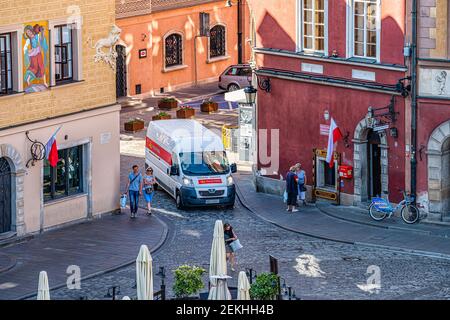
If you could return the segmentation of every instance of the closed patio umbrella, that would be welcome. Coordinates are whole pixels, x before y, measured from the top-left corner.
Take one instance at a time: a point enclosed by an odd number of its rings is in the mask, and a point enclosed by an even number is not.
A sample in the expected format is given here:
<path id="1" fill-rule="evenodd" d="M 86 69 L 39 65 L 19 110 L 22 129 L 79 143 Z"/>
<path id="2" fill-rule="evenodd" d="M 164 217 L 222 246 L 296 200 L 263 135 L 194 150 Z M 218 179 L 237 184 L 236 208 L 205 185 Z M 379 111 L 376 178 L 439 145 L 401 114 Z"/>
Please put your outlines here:
<path id="1" fill-rule="evenodd" d="M 243 271 L 242 270 L 239 274 L 238 281 L 238 289 L 237 300 L 250 300 L 250 291 L 249 293 L 250 288 L 250 284 L 247 277 L 245 272 Z"/>
<path id="2" fill-rule="evenodd" d="M 224 233 L 223 224 L 221 220 L 217 220 L 215 224 L 210 260 L 210 266 L 209 270 L 210 282 L 211 285 L 208 300 L 231 300 L 231 295 L 228 289 L 225 278 L 227 275 L 226 252 L 225 250 Z M 216 277 L 223 277 L 225 280 L 221 280 Z"/>
<path id="3" fill-rule="evenodd" d="M 41 271 L 39 275 L 38 291 L 37 296 L 37 300 L 50 300 L 50 293 L 49 288 L 48 277 L 46 271 Z"/>
<path id="4" fill-rule="evenodd" d="M 146 245 L 141 245 L 140 249 L 139 254 L 136 260 L 136 276 L 137 292 L 137 296 L 138 300 L 153 300 L 153 286 L 152 263 L 152 258 L 149 250 Z"/>

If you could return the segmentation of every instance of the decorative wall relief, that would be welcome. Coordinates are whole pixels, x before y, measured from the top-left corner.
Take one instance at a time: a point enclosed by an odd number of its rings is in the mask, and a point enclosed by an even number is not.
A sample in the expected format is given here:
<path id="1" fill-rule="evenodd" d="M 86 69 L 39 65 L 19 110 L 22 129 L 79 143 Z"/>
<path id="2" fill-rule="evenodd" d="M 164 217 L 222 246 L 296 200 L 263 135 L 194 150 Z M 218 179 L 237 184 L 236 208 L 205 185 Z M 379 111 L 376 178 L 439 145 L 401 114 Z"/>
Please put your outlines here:
<path id="1" fill-rule="evenodd" d="M 116 63 L 117 53 L 115 47 L 116 43 L 119 41 L 121 32 L 122 30 L 118 27 L 115 24 L 109 34 L 108 38 L 105 38 L 98 40 L 94 47 L 96 51 L 94 58 L 94 62 L 98 62 L 102 61 L 109 65 L 113 70 L 116 70 Z M 104 49 L 109 49 L 105 53 Z"/>
<path id="2" fill-rule="evenodd" d="M 48 89 L 48 83 L 50 76 L 49 42 L 49 30 L 47 21 L 42 21 L 38 22 L 34 22 L 25 24 L 23 38 L 22 42 L 23 46 L 23 54 L 24 58 L 23 73 L 24 89 L 25 93 L 39 92 Z"/>
<path id="3" fill-rule="evenodd" d="M 450 69 L 429 69 L 421 68 L 420 70 L 419 81 L 419 94 L 422 96 L 428 96 L 446 98 L 450 98 Z"/>

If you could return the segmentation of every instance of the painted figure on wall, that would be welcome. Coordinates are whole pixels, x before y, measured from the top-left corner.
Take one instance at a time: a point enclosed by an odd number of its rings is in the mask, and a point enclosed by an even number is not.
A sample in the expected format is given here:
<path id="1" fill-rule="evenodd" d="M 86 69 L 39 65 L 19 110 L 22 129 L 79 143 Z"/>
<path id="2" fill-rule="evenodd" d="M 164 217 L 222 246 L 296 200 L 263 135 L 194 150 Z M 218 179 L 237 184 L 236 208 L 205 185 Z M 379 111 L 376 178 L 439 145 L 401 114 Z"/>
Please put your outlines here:
<path id="1" fill-rule="evenodd" d="M 24 30 L 24 44 L 24 91 L 27 93 L 43 91 L 47 89 L 48 87 L 47 79 L 49 78 L 49 48 L 47 38 L 48 40 L 48 29 L 46 21 L 39 23 L 34 23 L 26 24 Z"/>
<path id="2" fill-rule="evenodd" d="M 438 84 L 439 88 L 438 89 L 438 94 L 443 96 L 446 90 L 447 72 L 445 71 L 441 71 L 436 77 L 435 79 Z"/>

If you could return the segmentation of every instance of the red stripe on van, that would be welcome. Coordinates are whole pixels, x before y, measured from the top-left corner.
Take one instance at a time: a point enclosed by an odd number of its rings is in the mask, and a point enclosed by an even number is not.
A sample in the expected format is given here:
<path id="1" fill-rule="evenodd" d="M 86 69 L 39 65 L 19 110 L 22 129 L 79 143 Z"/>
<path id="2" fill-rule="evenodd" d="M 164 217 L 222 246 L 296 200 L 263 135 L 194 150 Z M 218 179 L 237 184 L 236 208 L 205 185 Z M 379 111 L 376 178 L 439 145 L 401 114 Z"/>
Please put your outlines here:
<path id="1" fill-rule="evenodd" d="M 153 153 L 158 157 L 163 160 L 170 165 L 172 165 L 172 157 L 171 153 L 166 150 L 148 137 L 146 137 L 146 148 Z"/>
<path id="2" fill-rule="evenodd" d="M 220 184 L 222 183 L 222 179 L 218 178 L 219 179 L 202 179 L 197 182 L 201 185 L 204 184 Z"/>

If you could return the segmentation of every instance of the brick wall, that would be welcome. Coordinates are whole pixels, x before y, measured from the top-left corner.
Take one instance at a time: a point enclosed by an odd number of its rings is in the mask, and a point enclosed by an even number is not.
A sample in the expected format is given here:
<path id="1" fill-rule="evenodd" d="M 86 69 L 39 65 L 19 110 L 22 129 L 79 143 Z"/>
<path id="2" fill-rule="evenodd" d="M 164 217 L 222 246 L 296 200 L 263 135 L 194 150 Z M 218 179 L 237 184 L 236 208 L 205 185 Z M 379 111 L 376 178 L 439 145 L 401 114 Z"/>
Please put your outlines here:
<path id="1" fill-rule="evenodd" d="M 95 51 L 92 47 L 99 39 L 107 37 L 115 21 L 115 0 L 98 0 L 94 1 L 82 0 L 46 0 L 34 1 L 0 0 L 0 26 L 16 25 L 35 21 L 68 18 L 76 11 L 74 4 L 78 6 L 83 20 L 82 29 L 82 82 L 53 88 L 43 92 L 0 97 L 0 128 L 54 116 L 66 114 L 110 104 L 115 103 L 116 99 L 115 90 L 115 73 L 103 62 L 95 63 L 93 59 Z"/>

